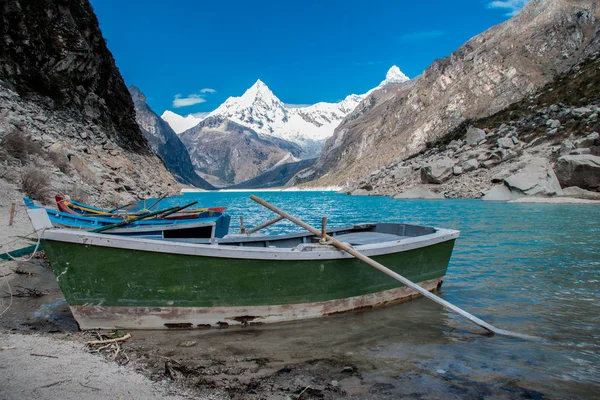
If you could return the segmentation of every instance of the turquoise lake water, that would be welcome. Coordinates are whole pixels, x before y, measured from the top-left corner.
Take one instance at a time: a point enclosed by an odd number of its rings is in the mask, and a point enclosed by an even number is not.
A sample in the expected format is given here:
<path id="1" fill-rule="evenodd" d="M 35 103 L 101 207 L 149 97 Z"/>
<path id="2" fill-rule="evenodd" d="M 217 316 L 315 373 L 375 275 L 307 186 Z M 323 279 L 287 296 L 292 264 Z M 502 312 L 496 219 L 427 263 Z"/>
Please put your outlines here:
<path id="1" fill-rule="evenodd" d="M 446 382 L 457 379 L 510 394 L 517 387 L 536 397 L 599 398 L 600 386 L 600 207 L 586 205 L 510 204 L 465 200 L 422 201 L 418 200 L 395 200 L 383 197 L 354 197 L 328 192 L 256 192 L 258 196 L 318 227 L 322 216 L 328 216 L 328 226 L 343 226 L 351 223 L 384 221 L 413 223 L 461 230 L 461 235 L 457 241 L 440 296 L 497 327 L 541 337 L 537 342 L 498 336 L 482 336 L 478 327 L 424 299 L 367 312 L 347 314 L 337 317 L 265 328 L 256 343 L 283 353 L 345 354 L 356 359 L 358 365 L 369 365 L 374 367 L 363 373 L 363 378 L 391 384 L 399 397 L 405 394 L 407 363 L 416 371 L 427 371 L 427 380 L 419 383 L 431 386 L 434 394 L 449 390 L 453 397 L 462 396 L 448 389 Z M 232 218 L 230 233 L 238 233 L 240 215 L 248 228 L 275 217 L 273 213 L 249 199 L 250 193 L 195 193 L 185 195 L 183 201 L 197 198 L 202 206 L 227 205 Z M 288 222 L 280 222 L 263 233 L 274 234 L 300 230 Z M 282 345 L 273 345 L 279 339 Z"/>

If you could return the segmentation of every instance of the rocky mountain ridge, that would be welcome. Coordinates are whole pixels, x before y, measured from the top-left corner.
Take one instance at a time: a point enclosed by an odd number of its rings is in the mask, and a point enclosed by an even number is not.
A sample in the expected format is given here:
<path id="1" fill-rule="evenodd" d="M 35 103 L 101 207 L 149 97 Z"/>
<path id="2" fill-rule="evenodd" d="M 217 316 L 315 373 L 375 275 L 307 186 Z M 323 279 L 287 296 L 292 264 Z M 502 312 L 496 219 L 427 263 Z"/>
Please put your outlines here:
<path id="1" fill-rule="evenodd" d="M 146 98 L 142 92 L 135 86 L 130 86 L 129 91 L 133 100 L 136 113 L 136 120 L 139 126 L 153 151 L 162 159 L 168 170 L 172 173 L 176 180 L 182 183 L 205 189 L 214 189 L 214 187 L 196 174 L 187 150 L 181 140 L 165 121 L 158 117 L 146 103 Z"/>
<path id="2" fill-rule="evenodd" d="M 334 134 L 326 143 L 319 159 L 314 167 L 300 173 L 296 178 L 297 182 L 311 181 L 311 185 L 319 186 L 343 183 L 359 179 L 380 167 L 387 165 L 395 159 L 404 159 L 423 150 L 428 144 L 442 138 L 466 120 L 481 116 L 490 115 L 527 96 L 599 49 L 600 33 L 598 26 L 599 8 L 596 1 L 530 1 L 517 16 L 474 37 L 446 58 L 436 61 L 418 78 L 404 84 L 404 88 L 393 95 L 374 102 L 372 98 L 365 99 L 356 109 L 362 112 L 351 114 L 339 125 Z"/>
<path id="3" fill-rule="evenodd" d="M 188 151 L 196 172 L 213 185 L 220 187 L 238 184 L 253 178 L 280 164 L 297 161 L 302 150 L 295 144 L 277 138 L 260 135 L 251 129 L 225 118 L 219 117 L 208 117 L 193 128 L 189 129 L 179 136 Z"/>
<path id="4" fill-rule="evenodd" d="M 227 189 L 258 189 L 289 186 L 289 182 L 296 173 L 309 167 L 317 160 L 315 159 L 305 159 L 297 161 L 279 164 L 249 180 L 224 188 Z"/>

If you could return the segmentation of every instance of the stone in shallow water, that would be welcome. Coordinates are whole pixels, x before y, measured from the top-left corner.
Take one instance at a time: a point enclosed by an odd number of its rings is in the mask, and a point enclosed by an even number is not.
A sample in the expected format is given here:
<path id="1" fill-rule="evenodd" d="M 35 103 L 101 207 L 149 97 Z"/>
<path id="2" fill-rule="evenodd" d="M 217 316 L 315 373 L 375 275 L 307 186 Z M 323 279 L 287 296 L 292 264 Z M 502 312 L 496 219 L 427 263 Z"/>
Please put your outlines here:
<path id="1" fill-rule="evenodd" d="M 370 192 L 364 189 L 357 189 L 349 193 L 352 196 L 369 196 L 370 194 Z"/>
<path id="2" fill-rule="evenodd" d="M 435 193 L 424 187 L 415 187 L 417 188 L 410 189 L 393 197 L 395 199 L 445 199 L 444 195 L 440 193 Z"/>
<path id="3" fill-rule="evenodd" d="M 507 186 L 503 185 L 499 185 L 491 188 L 482 198 L 483 201 L 508 201 L 517 199 L 524 196 L 516 192 L 511 191 Z"/>

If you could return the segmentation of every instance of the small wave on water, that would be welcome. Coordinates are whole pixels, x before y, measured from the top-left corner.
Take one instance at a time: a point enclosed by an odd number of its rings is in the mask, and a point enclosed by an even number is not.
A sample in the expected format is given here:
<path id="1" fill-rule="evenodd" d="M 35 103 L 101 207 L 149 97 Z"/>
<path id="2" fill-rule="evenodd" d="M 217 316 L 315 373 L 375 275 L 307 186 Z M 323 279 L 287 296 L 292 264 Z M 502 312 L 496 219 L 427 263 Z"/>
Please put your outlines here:
<path id="1" fill-rule="evenodd" d="M 260 197 L 319 228 L 322 216 L 328 216 L 328 226 L 341 226 L 361 222 L 395 221 L 456 229 L 461 230 L 440 296 L 499 328 L 541 337 L 544 341 L 528 341 L 504 337 L 483 337 L 478 327 L 424 299 L 368 312 L 344 315 L 326 319 L 267 328 L 256 340 L 274 343 L 278 339 L 288 347 L 280 352 L 300 352 L 317 355 L 349 352 L 373 368 L 371 379 L 397 384 L 406 372 L 404 365 L 408 361 L 417 368 L 437 374 L 493 385 L 510 385 L 516 381 L 530 389 L 555 396 L 583 398 L 594 398 L 600 386 L 600 207 L 585 205 L 518 204 L 491 203 L 474 200 L 446 200 L 440 201 L 396 200 L 380 197 L 354 197 L 327 192 L 264 192 Z M 185 201 L 192 197 L 205 206 L 227 205 L 232 218 L 231 232 L 239 231 L 239 217 L 243 215 L 245 226 L 252 227 L 272 218 L 274 214 L 249 199 L 249 193 L 196 193 L 185 195 Z M 265 230 L 266 235 L 299 230 L 292 223 L 283 221 Z M 298 340 L 284 339 L 285 335 L 292 335 Z"/>

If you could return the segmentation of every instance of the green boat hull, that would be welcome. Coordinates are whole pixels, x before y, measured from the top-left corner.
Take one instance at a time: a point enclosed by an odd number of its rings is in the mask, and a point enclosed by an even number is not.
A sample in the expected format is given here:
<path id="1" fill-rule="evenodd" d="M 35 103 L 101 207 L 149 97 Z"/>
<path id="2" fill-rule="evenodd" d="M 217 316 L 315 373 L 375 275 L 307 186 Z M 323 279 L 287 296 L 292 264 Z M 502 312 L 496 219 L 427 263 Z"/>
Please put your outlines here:
<path id="1" fill-rule="evenodd" d="M 402 301 L 417 296 L 414 291 L 354 258 L 344 258 L 313 260 L 268 260 L 262 259 L 211 257 L 90 245 L 44 239 L 43 245 L 65 297 L 81 329 L 112 328 L 145 329 L 186 328 L 254 323 L 276 322 L 318 317 Z M 430 291 L 440 287 L 455 243 L 453 239 L 426 246 L 372 258 Z"/>

